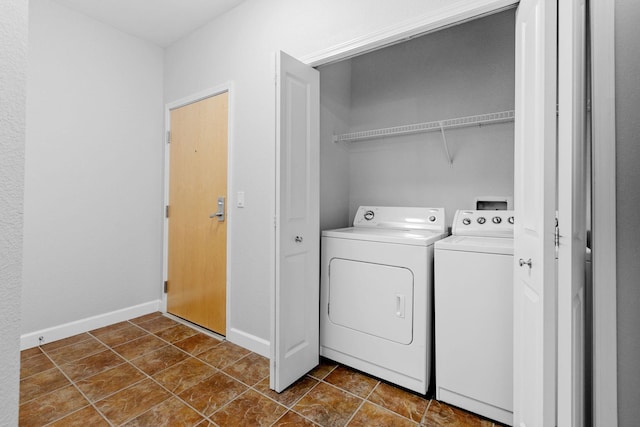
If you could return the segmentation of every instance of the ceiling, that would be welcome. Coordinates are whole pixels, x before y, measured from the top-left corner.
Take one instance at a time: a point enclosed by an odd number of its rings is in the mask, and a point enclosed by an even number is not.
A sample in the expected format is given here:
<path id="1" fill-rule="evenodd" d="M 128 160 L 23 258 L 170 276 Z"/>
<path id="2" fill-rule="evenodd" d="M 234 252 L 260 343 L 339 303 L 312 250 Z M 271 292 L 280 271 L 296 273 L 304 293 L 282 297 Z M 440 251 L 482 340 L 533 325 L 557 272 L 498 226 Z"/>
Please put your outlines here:
<path id="1" fill-rule="evenodd" d="M 245 0 L 54 0 L 59 4 L 75 10 L 127 33 L 149 41 L 161 47 L 165 47 L 194 31 L 214 18 L 223 14 L 243 2 Z"/>

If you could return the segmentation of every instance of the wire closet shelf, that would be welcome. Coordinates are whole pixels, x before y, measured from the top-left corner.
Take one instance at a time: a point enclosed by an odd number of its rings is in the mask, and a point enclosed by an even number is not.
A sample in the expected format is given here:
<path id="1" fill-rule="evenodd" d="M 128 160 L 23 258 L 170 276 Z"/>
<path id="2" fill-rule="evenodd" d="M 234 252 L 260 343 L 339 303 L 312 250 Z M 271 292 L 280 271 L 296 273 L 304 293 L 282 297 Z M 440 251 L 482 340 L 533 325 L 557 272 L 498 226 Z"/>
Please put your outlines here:
<path id="1" fill-rule="evenodd" d="M 514 117 L 514 111 L 504 111 L 479 115 L 428 122 L 385 128 L 357 132 L 335 135 L 332 140 L 336 143 L 341 142 L 351 142 L 363 140 L 381 138 L 391 136 L 421 133 L 436 131 L 440 131 L 444 134 L 444 130 L 449 129 L 473 126 L 479 126 L 513 121 Z"/>

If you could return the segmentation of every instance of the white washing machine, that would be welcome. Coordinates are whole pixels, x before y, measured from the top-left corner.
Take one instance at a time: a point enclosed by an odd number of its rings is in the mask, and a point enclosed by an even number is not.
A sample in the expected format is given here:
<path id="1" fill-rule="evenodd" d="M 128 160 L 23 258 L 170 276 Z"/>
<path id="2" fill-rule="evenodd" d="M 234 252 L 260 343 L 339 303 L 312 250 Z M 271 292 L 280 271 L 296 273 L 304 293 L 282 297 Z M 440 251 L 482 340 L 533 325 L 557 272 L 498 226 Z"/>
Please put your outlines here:
<path id="1" fill-rule="evenodd" d="M 320 355 L 423 394 L 429 386 L 432 355 L 432 317 L 433 243 L 445 236 L 445 211 L 441 208 L 391 207 L 362 207 L 358 209 L 354 219 L 353 227 L 322 232 Z"/>
<path id="2" fill-rule="evenodd" d="M 443 401 L 508 425 L 513 425 L 513 227 L 514 218 L 513 211 L 461 211 L 456 212 L 451 236 L 435 243 L 435 288 L 434 292 L 436 365 L 436 399 Z"/>

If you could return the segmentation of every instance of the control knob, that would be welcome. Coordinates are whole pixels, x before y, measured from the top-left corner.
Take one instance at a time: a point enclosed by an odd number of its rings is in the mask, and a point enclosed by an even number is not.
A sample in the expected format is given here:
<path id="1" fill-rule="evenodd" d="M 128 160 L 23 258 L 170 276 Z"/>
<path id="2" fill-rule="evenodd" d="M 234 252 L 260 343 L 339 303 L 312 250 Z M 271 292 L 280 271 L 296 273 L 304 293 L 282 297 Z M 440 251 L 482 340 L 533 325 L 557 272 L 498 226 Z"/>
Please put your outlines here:
<path id="1" fill-rule="evenodd" d="M 436 221 L 436 217 L 434 216 L 430 216 L 429 219 L 430 222 L 434 222 Z"/>
<path id="2" fill-rule="evenodd" d="M 374 212 L 371 210 L 367 210 L 364 215 L 364 219 L 368 221 L 372 220 L 374 217 Z"/>
<path id="3" fill-rule="evenodd" d="M 514 224 L 514 216 L 510 216 L 508 219 L 508 221 L 510 224 Z"/>
<path id="4" fill-rule="evenodd" d="M 471 222 L 472 221 L 468 218 L 464 218 L 462 222 L 463 222 L 464 225 L 469 225 Z"/>
<path id="5" fill-rule="evenodd" d="M 494 216 L 492 219 L 492 222 L 495 224 L 500 224 L 502 222 L 502 218 L 498 216 Z"/>
<path id="6" fill-rule="evenodd" d="M 478 217 L 477 220 L 478 224 L 484 224 L 486 222 L 486 218 L 484 217 Z"/>

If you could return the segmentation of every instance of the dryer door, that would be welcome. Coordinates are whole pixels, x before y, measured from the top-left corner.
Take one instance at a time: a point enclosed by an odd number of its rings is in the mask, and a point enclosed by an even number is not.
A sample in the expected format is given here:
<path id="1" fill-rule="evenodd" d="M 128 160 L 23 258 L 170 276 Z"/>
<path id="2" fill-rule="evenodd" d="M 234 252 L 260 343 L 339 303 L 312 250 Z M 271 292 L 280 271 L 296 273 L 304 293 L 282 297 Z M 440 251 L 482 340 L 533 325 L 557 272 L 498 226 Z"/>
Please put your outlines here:
<path id="1" fill-rule="evenodd" d="M 329 320 L 334 324 L 401 344 L 410 344 L 413 339 L 413 299 L 414 275 L 408 268 L 337 258 L 333 258 L 329 265 Z"/>

